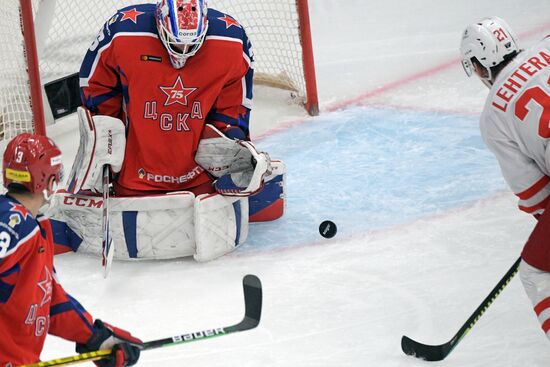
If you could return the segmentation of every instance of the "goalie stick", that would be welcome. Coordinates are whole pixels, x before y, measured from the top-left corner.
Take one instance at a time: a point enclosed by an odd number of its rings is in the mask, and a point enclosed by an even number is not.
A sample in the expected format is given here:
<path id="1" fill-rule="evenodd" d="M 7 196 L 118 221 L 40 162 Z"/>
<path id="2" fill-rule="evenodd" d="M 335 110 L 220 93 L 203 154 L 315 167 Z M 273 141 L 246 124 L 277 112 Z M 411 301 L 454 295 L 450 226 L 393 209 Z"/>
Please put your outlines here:
<path id="1" fill-rule="evenodd" d="M 142 351 L 180 344 L 183 344 L 218 337 L 252 329 L 258 326 L 261 318 L 262 306 L 262 288 L 260 279 L 254 275 L 248 274 L 243 279 L 243 286 L 245 306 L 245 316 L 239 323 L 226 327 L 220 327 L 198 331 L 146 342 L 143 345 Z M 99 351 L 90 352 L 58 359 L 20 366 L 21 367 L 47 367 L 65 366 L 83 362 L 100 360 L 105 358 L 111 354 L 112 350 L 97 350 Z"/>
<path id="2" fill-rule="evenodd" d="M 109 165 L 103 165 L 103 172 L 102 182 L 103 190 L 103 201 L 102 224 L 102 265 L 104 269 L 104 278 L 107 278 L 108 274 L 109 274 L 114 254 L 114 250 L 112 246 L 112 239 L 110 235 L 109 220 Z"/>
<path id="3" fill-rule="evenodd" d="M 521 260 L 520 256 L 494 288 L 462 326 L 449 342 L 439 345 L 428 345 L 417 342 L 405 336 L 402 337 L 401 346 L 404 353 L 428 361 L 440 361 L 445 359 L 477 322 L 493 302 L 512 279 L 518 271 L 519 265 Z"/>

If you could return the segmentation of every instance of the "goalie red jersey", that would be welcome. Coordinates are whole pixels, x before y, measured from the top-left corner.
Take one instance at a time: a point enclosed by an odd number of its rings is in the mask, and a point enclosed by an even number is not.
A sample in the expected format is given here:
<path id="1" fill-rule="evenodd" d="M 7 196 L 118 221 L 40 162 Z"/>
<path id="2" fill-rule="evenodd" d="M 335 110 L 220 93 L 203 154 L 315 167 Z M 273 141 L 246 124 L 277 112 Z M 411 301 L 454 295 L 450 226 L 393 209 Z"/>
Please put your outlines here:
<path id="1" fill-rule="evenodd" d="M 34 363 L 38 360 L 47 334 L 51 334 L 82 343 L 86 343 L 93 333 L 92 318 L 75 299 L 68 295 L 57 281 L 53 265 L 53 245 L 50 231 L 41 229 L 38 222 L 27 209 L 9 196 L 0 196 L 0 363 L 2 367 L 9 363 L 15 365 Z"/>
<path id="2" fill-rule="evenodd" d="M 212 9 L 207 12 L 208 28 L 203 42 L 198 52 L 188 59 L 182 69 L 174 68 L 170 61 L 170 56 L 160 39 L 155 20 L 155 4 L 142 4 L 121 9 L 105 24 L 98 37 L 87 52 L 80 71 L 81 92 L 84 105 L 94 114 L 119 118 L 125 125 L 127 140 L 122 168 L 114 183 L 117 193 L 131 192 L 152 193 L 189 189 L 211 181 L 203 169 L 197 164 L 194 158 L 205 123 L 212 123 L 223 131 L 229 127 L 239 127 L 244 138 L 249 136 L 248 123 L 252 97 L 253 58 L 250 43 L 242 26 L 228 15 Z"/>

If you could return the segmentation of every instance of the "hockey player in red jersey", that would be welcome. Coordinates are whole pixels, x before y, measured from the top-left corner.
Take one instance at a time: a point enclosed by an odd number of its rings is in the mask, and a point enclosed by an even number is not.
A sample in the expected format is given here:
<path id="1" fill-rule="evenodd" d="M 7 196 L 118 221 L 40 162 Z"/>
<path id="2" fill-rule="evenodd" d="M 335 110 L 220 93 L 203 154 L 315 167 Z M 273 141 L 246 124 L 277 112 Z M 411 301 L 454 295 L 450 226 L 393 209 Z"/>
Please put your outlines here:
<path id="1" fill-rule="evenodd" d="M 527 50 L 520 49 L 516 36 L 505 21 L 497 17 L 489 17 L 468 26 L 463 34 L 461 45 L 464 68 L 468 76 L 476 74 L 490 90 L 480 121 L 481 134 L 489 149 L 495 154 L 504 177 L 510 187 L 519 199 L 519 209 L 535 216 L 539 220 L 523 248 L 520 269 L 521 279 L 544 331 L 550 339 L 550 159 L 548 154 L 550 133 L 550 37 L 546 37 Z"/>
<path id="2" fill-rule="evenodd" d="M 99 241 L 83 234 L 101 233 L 98 224 L 99 201 L 92 196 L 102 192 L 102 167 L 107 164 L 111 168 L 114 193 L 110 228 L 113 233 L 115 258 L 169 258 L 192 255 L 199 261 L 210 260 L 231 251 L 246 240 L 249 221 L 267 221 L 282 217 L 284 208 L 284 164 L 280 161 L 271 160 L 266 153 L 257 151 L 250 139 L 249 120 L 251 107 L 254 58 L 250 42 L 242 25 L 229 15 L 208 7 L 205 0 L 158 0 L 156 4 L 142 4 L 123 8 L 107 21 L 85 56 L 80 72 L 81 95 L 85 108 L 78 109 L 81 143 L 64 192 L 55 203 L 52 216 L 67 223 L 80 239 L 69 244 L 69 249 L 97 253 Z"/>
<path id="3" fill-rule="evenodd" d="M 34 363 L 38 361 L 47 334 L 52 334 L 77 343 L 76 350 L 80 353 L 101 349 L 113 349 L 113 353 L 109 358 L 95 363 L 101 367 L 116 367 L 131 366 L 137 362 L 142 342 L 125 331 L 98 320 L 94 321 L 88 312 L 62 288 L 57 279 L 53 265 L 54 250 L 49 222 L 46 218 L 37 216 L 39 209 L 48 201 L 61 177 L 62 165 L 60 149 L 47 137 L 24 133 L 17 136 L 9 142 L 3 157 L 3 183 L 8 192 L 0 197 L 0 367 Z"/>
<path id="4" fill-rule="evenodd" d="M 250 42 L 243 27 L 230 16 L 206 7 L 204 0 L 160 0 L 157 5 L 147 4 L 132 6 L 121 10 L 107 22 L 103 31 L 85 56 L 80 73 L 83 104 L 95 115 L 106 115 L 119 119 L 124 126 L 126 137 L 125 146 L 113 146 L 114 150 L 124 149 L 125 158 L 114 181 L 115 193 L 119 196 L 155 194 L 181 190 L 191 191 L 196 194 L 214 191 L 205 169 L 197 164 L 194 159 L 205 123 L 211 124 L 233 138 L 247 139 L 249 135 L 249 117 L 252 96 L 253 58 Z"/>

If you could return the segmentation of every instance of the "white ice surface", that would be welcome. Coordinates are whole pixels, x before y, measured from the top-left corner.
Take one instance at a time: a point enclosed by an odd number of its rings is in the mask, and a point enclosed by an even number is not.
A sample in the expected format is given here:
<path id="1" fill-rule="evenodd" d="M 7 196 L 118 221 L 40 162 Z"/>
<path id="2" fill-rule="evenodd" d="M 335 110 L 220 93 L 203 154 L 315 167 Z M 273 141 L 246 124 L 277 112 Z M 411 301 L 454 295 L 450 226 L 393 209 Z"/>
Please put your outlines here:
<path id="1" fill-rule="evenodd" d="M 254 242 L 217 261 L 200 265 L 189 259 L 157 262 L 115 263 L 109 279 L 103 280 L 99 259 L 72 254 L 56 258 L 56 268 L 64 285 L 94 316 L 128 329 L 145 340 L 230 324 L 242 318 L 241 277 L 249 272 L 260 276 L 264 289 L 264 310 L 261 325 L 253 331 L 197 343 L 143 353 L 139 366 L 408 366 L 428 365 L 401 353 L 400 338 L 404 334 L 422 342 L 437 344 L 448 341 L 518 256 L 535 220 L 517 210 L 514 197 L 493 174 L 499 170 L 483 150 L 478 151 L 494 181 L 482 177 L 470 186 L 481 191 L 476 197 L 426 212 L 414 212 L 406 218 L 399 213 L 412 211 L 415 197 L 391 197 L 398 222 L 356 224 L 351 218 L 365 214 L 354 205 L 338 224 L 342 230 L 330 241 L 314 235 L 323 209 L 314 203 L 327 198 L 342 211 L 348 209 L 344 194 L 349 190 L 371 196 L 372 205 L 383 208 L 387 196 L 380 187 L 396 185 L 380 172 L 391 172 L 381 154 L 368 144 L 364 148 L 379 154 L 364 170 L 380 194 L 372 195 L 369 184 L 352 184 L 356 172 L 351 168 L 343 185 L 331 180 L 322 190 L 316 185 L 318 176 L 331 174 L 331 169 L 298 162 L 289 167 L 289 182 L 312 182 L 310 197 L 295 201 L 289 191 L 289 217 L 263 227 L 277 239 L 283 232 L 297 235 L 295 242 L 281 247 Z M 310 0 L 310 8 L 322 117 L 309 119 L 302 110 L 286 104 L 278 91 L 267 91 L 268 97 L 257 94 L 251 133 L 267 146 L 280 136 L 291 138 L 295 128 L 315 130 L 316 122 L 326 130 L 327 120 L 344 136 L 350 114 L 353 119 L 382 114 L 390 108 L 412 125 L 428 113 L 449 122 L 444 131 L 450 133 L 456 120 L 462 128 L 478 116 L 487 92 L 479 81 L 464 77 L 457 52 L 461 32 L 466 24 L 488 15 L 498 15 L 506 19 L 528 45 L 550 31 L 550 2 L 541 0 L 512 1 L 434 0 L 405 1 Z M 541 331 L 519 279 L 515 278 L 462 342 L 440 366 L 547 366 L 550 360 L 550 344 Z M 47 132 L 62 146 L 69 167 L 78 142 L 74 120 L 65 119 Z M 42 356 L 46 359 L 74 354 L 73 345 L 50 336 Z M 407 161 L 412 171 L 426 172 L 426 160 Z M 313 150 L 315 144 L 304 138 L 304 142 L 289 140 L 298 149 Z M 329 154 L 348 163 L 355 158 L 333 149 Z M 457 177 L 475 177 L 467 164 Z M 435 193 L 428 180 L 420 181 L 427 193 Z M 304 221 L 292 226 L 295 213 L 303 213 Z M 350 110 L 352 104 L 363 105 L 366 109 Z M 423 138 L 419 150 L 431 145 Z M 434 202 L 445 202 L 444 197 L 436 196 Z M 311 233 L 304 241 L 299 235 Z M 467 195 L 469 182 L 463 181 Z"/>

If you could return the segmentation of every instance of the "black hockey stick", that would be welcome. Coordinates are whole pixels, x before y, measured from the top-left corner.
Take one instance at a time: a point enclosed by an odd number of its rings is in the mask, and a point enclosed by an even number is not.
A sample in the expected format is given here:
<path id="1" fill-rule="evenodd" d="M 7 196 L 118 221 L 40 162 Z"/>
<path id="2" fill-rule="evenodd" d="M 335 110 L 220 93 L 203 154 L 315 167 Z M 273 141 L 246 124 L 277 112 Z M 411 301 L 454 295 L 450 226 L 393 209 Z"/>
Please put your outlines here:
<path id="1" fill-rule="evenodd" d="M 518 268 L 521 260 L 520 256 L 494 288 L 453 337 L 449 342 L 439 345 L 428 345 L 417 342 L 405 336 L 402 337 L 401 346 L 404 353 L 428 361 L 440 361 L 445 359 L 471 329 L 512 279 L 518 271 Z"/>
<path id="2" fill-rule="evenodd" d="M 234 325 L 226 327 L 220 327 L 198 331 L 146 342 L 143 345 L 142 351 L 203 340 L 218 337 L 252 329 L 258 326 L 261 318 L 262 306 L 262 287 L 259 278 L 254 275 L 246 275 L 243 279 L 243 286 L 245 306 L 245 315 L 242 321 Z M 93 361 L 103 359 L 111 354 L 112 350 L 97 350 L 99 351 L 84 353 L 68 357 L 21 366 L 19 367 L 30 367 L 65 366 L 88 361 Z"/>

